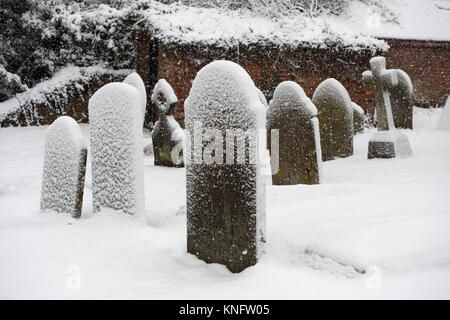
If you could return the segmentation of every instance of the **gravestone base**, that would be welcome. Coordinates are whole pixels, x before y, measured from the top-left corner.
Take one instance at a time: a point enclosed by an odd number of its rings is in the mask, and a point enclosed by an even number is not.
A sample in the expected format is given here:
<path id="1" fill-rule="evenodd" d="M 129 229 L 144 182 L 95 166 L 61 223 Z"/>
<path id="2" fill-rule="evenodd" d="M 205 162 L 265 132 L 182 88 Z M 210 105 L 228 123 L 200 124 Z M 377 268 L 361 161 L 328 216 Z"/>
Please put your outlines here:
<path id="1" fill-rule="evenodd" d="M 376 132 L 369 142 L 368 153 L 368 159 L 379 158 L 384 158 L 405 157 L 413 154 L 410 146 L 409 141 L 406 135 L 396 130 L 390 130 L 388 131 L 380 131 Z"/>

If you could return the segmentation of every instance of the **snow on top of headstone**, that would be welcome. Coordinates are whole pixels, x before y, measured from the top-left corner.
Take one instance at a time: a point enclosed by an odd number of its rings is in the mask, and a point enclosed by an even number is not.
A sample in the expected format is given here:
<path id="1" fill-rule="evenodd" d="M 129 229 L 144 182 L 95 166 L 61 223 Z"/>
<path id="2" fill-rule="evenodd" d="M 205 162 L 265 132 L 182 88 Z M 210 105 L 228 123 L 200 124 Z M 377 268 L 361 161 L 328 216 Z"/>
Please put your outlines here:
<path id="1" fill-rule="evenodd" d="M 364 111 L 363 108 L 359 106 L 359 105 L 352 101 L 351 103 L 353 111 L 355 111 L 361 115 L 364 115 Z"/>
<path id="2" fill-rule="evenodd" d="M 170 105 L 174 103 L 178 102 L 178 98 L 177 98 L 171 85 L 164 79 L 160 79 L 156 84 L 153 91 L 151 98 L 152 102 L 156 104 L 161 108 L 163 108 L 161 111 L 165 113 L 167 112 Z"/>
<path id="3" fill-rule="evenodd" d="M 268 109 L 269 105 L 268 106 L 267 100 L 263 93 L 259 88 L 255 87 L 258 93 L 258 95 L 262 104 L 263 104 L 266 109 Z"/>
<path id="4" fill-rule="evenodd" d="M 47 128 L 45 136 L 46 136 L 46 143 L 53 144 L 62 139 L 73 142 L 73 146 L 74 146 L 79 150 L 88 148 L 87 147 L 86 141 L 83 137 L 78 123 L 72 118 L 68 116 L 60 116 Z"/>
<path id="5" fill-rule="evenodd" d="M 198 72 L 191 89 L 189 96 L 185 101 L 186 117 L 186 122 L 202 121 L 204 126 L 220 129 L 229 128 L 252 129 L 265 128 L 265 109 L 260 100 L 258 93 L 252 80 L 246 71 L 239 65 L 230 61 L 220 60 L 209 63 Z"/>
<path id="6" fill-rule="evenodd" d="M 284 81 L 277 86 L 274 93 L 269 109 L 271 113 L 276 112 L 275 108 L 299 108 L 303 112 L 312 117 L 317 115 L 318 111 L 316 107 L 312 102 L 306 95 L 303 89 L 300 85 L 293 81 Z"/>
<path id="7" fill-rule="evenodd" d="M 342 102 L 346 107 L 347 113 L 353 115 L 352 111 L 353 111 L 350 97 L 347 91 L 343 85 L 337 80 L 333 78 L 328 78 L 321 83 L 316 89 L 313 96 L 312 100 L 317 101 L 322 99 L 326 100 L 331 99 Z"/>
<path id="8" fill-rule="evenodd" d="M 397 73 L 397 77 L 398 81 L 397 85 L 402 85 L 402 86 L 407 88 L 408 94 L 408 95 L 412 96 L 413 94 L 413 85 L 411 80 L 408 74 L 404 71 L 400 69 L 395 69 Z"/>
<path id="9" fill-rule="evenodd" d="M 147 99 L 147 95 L 145 85 L 142 79 L 136 72 L 133 72 L 127 76 L 123 81 L 123 82 L 133 86 L 134 87 L 140 92 L 141 98 L 142 118 L 142 120 L 144 120 L 146 108 Z"/>
<path id="10" fill-rule="evenodd" d="M 436 129 L 446 131 L 450 131 L 450 96 L 448 97 L 447 98 L 446 103 L 443 110 Z"/>

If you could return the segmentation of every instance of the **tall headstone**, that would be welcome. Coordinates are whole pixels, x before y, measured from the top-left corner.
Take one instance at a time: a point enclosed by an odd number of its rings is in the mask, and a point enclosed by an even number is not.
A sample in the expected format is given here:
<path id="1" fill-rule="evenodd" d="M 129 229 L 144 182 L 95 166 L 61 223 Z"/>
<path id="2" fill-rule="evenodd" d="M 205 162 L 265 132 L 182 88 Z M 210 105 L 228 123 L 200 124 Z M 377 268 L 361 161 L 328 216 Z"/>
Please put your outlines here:
<path id="1" fill-rule="evenodd" d="M 356 134 L 364 131 L 364 111 L 360 106 L 353 102 L 352 101 L 353 117 L 353 124 L 354 134 Z"/>
<path id="2" fill-rule="evenodd" d="M 133 72 L 127 76 L 123 81 L 125 83 L 130 85 L 134 87 L 139 91 L 141 98 L 141 108 L 142 122 L 143 124 L 145 116 L 147 101 L 147 94 L 146 90 L 145 85 L 141 77 L 135 72 Z"/>
<path id="3" fill-rule="evenodd" d="M 184 132 L 173 116 L 176 104 L 178 100 L 172 88 L 165 79 L 160 79 L 155 85 L 152 96 L 152 102 L 159 107 L 160 118 L 156 123 L 152 132 L 152 138 L 154 158 L 154 164 L 156 165 L 172 167 L 183 167 L 183 156 Z"/>
<path id="4" fill-rule="evenodd" d="M 312 100 L 313 104 L 317 107 L 322 151 L 322 160 L 325 161 L 351 156 L 353 153 L 353 111 L 350 97 L 347 91 L 340 82 L 333 78 L 329 78 L 322 82 L 315 90 Z"/>
<path id="5" fill-rule="evenodd" d="M 224 264 L 231 272 L 239 272 L 256 263 L 264 250 L 265 236 L 265 180 L 261 175 L 262 166 L 259 161 L 266 154 L 265 145 L 265 109 L 261 103 L 253 82 L 250 77 L 242 67 L 230 61 L 215 61 L 202 68 L 198 73 L 193 83 L 189 96 L 185 102 L 186 126 L 188 132 L 186 152 L 187 216 L 187 250 L 206 262 Z M 264 137 L 258 140 L 258 133 Z"/>
<path id="6" fill-rule="evenodd" d="M 298 84 L 291 81 L 286 81 L 279 84 L 276 88 L 267 113 L 267 133 L 269 149 L 274 146 L 271 145 L 271 130 L 278 130 L 279 140 L 278 151 L 279 161 L 274 163 L 278 165 L 272 169 L 272 181 L 274 185 L 311 184 L 318 184 L 320 181 L 321 149 L 320 144 L 319 123 L 317 117 L 317 109 Z"/>
<path id="7" fill-rule="evenodd" d="M 138 90 L 133 86 L 123 83 L 109 83 L 98 90 L 89 101 L 90 136 L 92 157 L 92 182 L 94 211 L 98 212 L 102 208 L 109 208 L 122 211 L 129 214 L 136 214 L 144 210 L 144 185 L 142 145 L 141 96 Z"/>
<path id="8" fill-rule="evenodd" d="M 394 123 L 395 127 L 398 128 L 413 129 L 413 86 L 410 78 L 407 73 L 400 69 L 396 69 L 397 75 L 397 85 L 389 87 L 390 98 Z"/>
<path id="9" fill-rule="evenodd" d="M 397 70 L 386 70 L 386 62 L 384 57 L 375 57 L 370 60 L 371 71 L 367 71 L 363 72 L 363 84 L 369 87 L 373 87 L 376 109 L 376 117 L 378 130 L 374 135 L 369 142 L 368 153 L 368 158 L 392 158 L 398 156 L 406 156 L 412 153 L 408 138 L 402 133 L 395 129 L 392 113 L 389 93 L 389 89 L 397 84 Z"/>
<path id="10" fill-rule="evenodd" d="M 48 127 L 45 137 L 45 148 L 43 178 L 41 194 L 41 201 L 40 205 L 41 211 L 51 211 L 69 213 L 75 218 L 81 217 L 82 207 L 86 164 L 87 150 L 87 146 L 85 141 L 82 136 L 80 128 L 78 124 L 73 118 L 66 116 L 62 116 L 57 119 Z"/>

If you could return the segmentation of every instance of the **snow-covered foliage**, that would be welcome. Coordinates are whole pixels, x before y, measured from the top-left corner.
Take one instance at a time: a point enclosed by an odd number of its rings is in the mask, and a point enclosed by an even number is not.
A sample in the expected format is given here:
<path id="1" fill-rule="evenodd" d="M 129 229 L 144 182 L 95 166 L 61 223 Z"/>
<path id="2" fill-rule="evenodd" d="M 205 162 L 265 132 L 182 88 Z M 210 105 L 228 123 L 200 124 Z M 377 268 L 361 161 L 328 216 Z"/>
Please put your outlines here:
<path id="1" fill-rule="evenodd" d="M 151 98 L 153 103 L 156 104 L 159 110 L 160 117 L 158 121 L 156 122 L 152 132 L 152 142 L 155 160 L 155 165 L 174 166 L 182 166 L 184 161 L 183 157 L 183 153 L 185 138 L 184 132 L 173 116 L 178 99 L 169 83 L 164 79 L 160 79 L 155 86 Z"/>
<path id="2" fill-rule="evenodd" d="M 264 249 L 265 235 L 265 181 L 261 175 L 261 160 L 265 154 L 265 137 L 258 141 L 258 133 L 264 133 L 266 129 L 265 122 L 265 108 L 260 101 L 255 85 L 245 70 L 237 64 L 229 61 L 214 61 L 202 68 L 198 73 L 193 83 L 189 96 L 185 102 L 186 128 L 190 135 L 190 139 L 187 143 L 186 162 L 188 233 L 188 251 L 208 261 L 225 264 L 231 271 L 238 272 L 256 262 Z M 231 153 L 214 149 L 215 163 L 208 163 L 206 159 L 209 146 L 203 147 L 198 141 L 204 133 L 214 131 L 211 143 L 219 148 L 224 145 L 218 139 L 225 137 L 227 146 L 230 142 L 230 130 L 236 135 L 236 140 L 248 141 L 244 146 L 245 161 L 241 163 L 235 157 L 234 146 Z M 224 227 L 224 222 L 240 236 L 232 236 Z M 223 239 L 213 237 L 216 232 L 224 234 Z M 234 215 L 236 210 L 239 216 Z"/>
<path id="3" fill-rule="evenodd" d="M 147 101 L 147 94 L 146 90 L 145 85 L 142 79 L 136 72 L 133 72 L 127 76 L 124 80 L 123 82 L 131 85 L 136 88 L 140 92 L 141 98 L 141 104 L 142 122 L 144 121 L 146 109 Z"/>
<path id="4" fill-rule="evenodd" d="M 447 100 L 442 113 L 439 121 L 437 127 L 438 130 L 450 131 L 450 97 L 447 97 Z"/>
<path id="5" fill-rule="evenodd" d="M 253 10 L 238 10 L 230 11 L 217 8 L 204 8 L 190 7 L 177 3 L 166 5 L 150 2 L 149 9 L 141 11 L 144 17 L 148 27 L 161 42 L 166 44 L 177 43 L 197 43 L 227 48 L 233 48 L 243 45 L 261 44 L 278 46 L 297 47 L 312 47 L 316 48 L 341 47 L 351 50 L 387 50 L 388 47 L 385 42 L 353 30 L 345 25 L 336 23 L 326 15 L 310 16 L 304 14 L 290 15 L 272 19 L 268 17 L 255 15 Z"/>
<path id="6" fill-rule="evenodd" d="M 66 116 L 61 116 L 48 127 L 45 137 L 45 150 L 43 176 L 41 195 L 41 210 L 69 213 L 76 217 L 81 216 L 82 205 L 87 152 L 87 145 L 85 140 L 83 139 L 79 125 L 73 118 Z"/>
<path id="7" fill-rule="evenodd" d="M 108 81 L 121 80 L 131 71 L 127 69 L 123 70 L 114 70 L 108 69 L 98 66 L 94 66 L 83 68 L 72 66 L 68 66 L 58 71 L 51 79 L 44 81 L 22 93 L 17 94 L 15 97 L 0 103 L 0 124 L 5 126 L 12 125 L 20 125 L 39 124 L 44 120 L 37 110 L 39 108 L 45 108 L 46 112 L 53 115 L 55 118 L 67 114 L 67 106 L 72 102 L 78 99 L 83 99 L 84 95 L 88 93 L 90 87 L 103 81 Z M 85 118 L 88 118 L 86 113 Z"/>
<path id="8" fill-rule="evenodd" d="M 19 76 L 11 73 L 6 70 L 3 65 L 0 64 L 0 103 L 11 98 L 18 93 L 22 92 L 27 90 L 27 86 L 23 85 Z"/>
<path id="9" fill-rule="evenodd" d="M 105 207 L 123 211 L 130 214 L 137 214 L 142 212 L 144 198 L 142 144 L 141 96 L 139 91 L 133 86 L 123 83 L 109 83 L 96 92 L 89 101 L 89 115 L 91 135 L 92 169 L 93 210 L 98 211 Z"/>

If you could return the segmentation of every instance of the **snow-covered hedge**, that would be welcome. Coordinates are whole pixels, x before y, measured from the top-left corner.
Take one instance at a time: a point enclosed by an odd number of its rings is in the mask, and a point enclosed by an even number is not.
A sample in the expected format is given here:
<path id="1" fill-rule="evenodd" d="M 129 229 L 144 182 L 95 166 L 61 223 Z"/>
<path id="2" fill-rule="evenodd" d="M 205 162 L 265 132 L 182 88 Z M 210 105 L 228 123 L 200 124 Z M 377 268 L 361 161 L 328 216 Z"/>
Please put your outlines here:
<path id="1" fill-rule="evenodd" d="M 83 68 L 73 66 L 69 66 L 60 70 L 49 80 L 44 81 L 32 88 L 6 101 L 0 103 L 0 127 L 10 126 L 27 125 L 49 124 L 58 117 L 64 115 L 72 115 L 81 112 L 78 116 L 80 120 L 87 120 L 87 110 L 75 110 L 76 106 L 81 104 L 87 106 L 88 100 L 91 94 L 98 88 L 106 83 L 113 81 L 122 81 L 132 70 L 127 69 L 117 70 L 106 69 L 99 66 L 95 66 Z"/>

